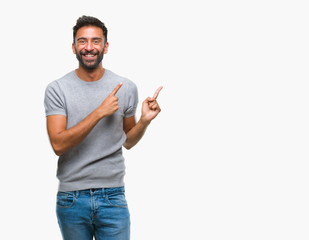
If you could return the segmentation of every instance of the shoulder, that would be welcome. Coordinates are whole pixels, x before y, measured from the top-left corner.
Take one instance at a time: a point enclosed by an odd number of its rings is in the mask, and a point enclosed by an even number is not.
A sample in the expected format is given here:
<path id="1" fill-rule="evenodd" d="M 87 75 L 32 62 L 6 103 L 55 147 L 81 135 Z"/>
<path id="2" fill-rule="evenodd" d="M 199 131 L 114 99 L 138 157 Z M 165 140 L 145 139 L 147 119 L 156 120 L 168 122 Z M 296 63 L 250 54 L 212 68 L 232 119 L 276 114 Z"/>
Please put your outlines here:
<path id="1" fill-rule="evenodd" d="M 57 91 L 61 91 L 61 89 L 65 87 L 69 82 L 71 82 L 74 77 L 74 71 L 71 71 L 58 79 L 54 80 L 47 85 L 46 90 L 47 91 L 52 90 Z"/>
<path id="2" fill-rule="evenodd" d="M 58 80 L 55 80 L 51 82 L 47 85 L 45 92 L 47 94 L 51 92 L 59 92 L 60 90 Z"/>
<path id="3" fill-rule="evenodd" d="M 60 86 L 64 86 L 68 84 L 72 84 L 76 78 L 76 75 L 74 71 L 72 71 L 70 72 L 58 79 L 54 81 L 54 82 Z"/>

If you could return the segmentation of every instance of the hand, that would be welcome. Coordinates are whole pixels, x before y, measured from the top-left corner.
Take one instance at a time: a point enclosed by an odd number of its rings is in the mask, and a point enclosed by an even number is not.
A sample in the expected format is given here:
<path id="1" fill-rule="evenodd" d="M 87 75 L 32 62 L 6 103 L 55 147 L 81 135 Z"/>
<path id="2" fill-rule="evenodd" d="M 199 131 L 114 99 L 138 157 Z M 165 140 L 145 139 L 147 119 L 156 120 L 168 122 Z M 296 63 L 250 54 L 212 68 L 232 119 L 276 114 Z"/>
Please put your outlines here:
<path id="1" fill-rule="evenodd" d="M 149 97 L 145 100 L 144 101 L 142 105 L 142 114 L 141 118 L 142 122 L 148 124 L 158 115 L 161 110 L 156 100 L 159 94 L 163 87 L 161 85 L 156 91 L 153 97 Z"/>
<path id="2" fill-rule="evenodd" d="M 119 83 L 116 87 L 110 94 L 102 103 L 98 108 L 99 113 L 102 118 L 113 114 L 114 113 L 119 109 L 118 103 L 118 99 L 115 95 L 121 87 L 122 85 L 122 83 Z"/>

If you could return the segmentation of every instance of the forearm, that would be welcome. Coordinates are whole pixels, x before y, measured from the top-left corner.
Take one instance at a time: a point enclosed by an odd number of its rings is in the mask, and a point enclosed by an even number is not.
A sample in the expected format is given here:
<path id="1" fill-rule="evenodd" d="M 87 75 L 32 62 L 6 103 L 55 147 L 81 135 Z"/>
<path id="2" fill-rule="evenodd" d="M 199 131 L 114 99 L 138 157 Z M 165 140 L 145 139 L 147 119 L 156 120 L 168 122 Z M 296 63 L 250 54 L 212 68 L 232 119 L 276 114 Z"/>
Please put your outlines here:
<path id="1" fill-rule="evenodd" d="M 132 148 L 134 146 L 140 141 L 144 134 L 147 128 L 150 123 L 158 114 L 161 110 L 156 100 L 160 91 L 161 91 L 162 87 L 159 87 L 152 98 L 148 97 L 144 102 L 143 100 L 142 109 L 142 114 L 140 120 L 128 131 L 126 132 L 127 138 L 123 146 L 128 149 Z"/>
<path id="2" fill-rule="evenodd" d="M 68 129 L 64 130 L 60 132 L 54 136 L 52 142 L 51 142 L 54 150 L 57 155 L 60 156 L 69 150 L 76 146 L 83 141 L 95 126 L 101 118 L 98 113 L 95 111 L 90 114 L 84 119 L 80 122 L 74 126 Z"/>
<path id="3" fill-rule="evenodd" d="M 128 131 L 126 135 L 128 137 L 123 145 L 126 149 L 130 149 L 134 146 L 140 141 L 144 134 L 150 122 L 147 122 L 143 121 L 140 119 L 134 127 Z"/>
<path id="4" fill-rule="evenodd" d="M 99 121 L 103 118 L 111 115 L 115 113 L 119 108 L 118 103 L 118 99 L 115 95 L 122 85 L 120 82 L 107 98 L 102 102 L 100 106 L 91 113 L 84 119 L 79 123 L 72 127 L 66 130 L 66 117 L 60 118 L 57 116 L 48 116 L 47 121 L 48 131 L 52 146 L 56 154 L 59 156 L 76 146 L 83 141 Z"/>

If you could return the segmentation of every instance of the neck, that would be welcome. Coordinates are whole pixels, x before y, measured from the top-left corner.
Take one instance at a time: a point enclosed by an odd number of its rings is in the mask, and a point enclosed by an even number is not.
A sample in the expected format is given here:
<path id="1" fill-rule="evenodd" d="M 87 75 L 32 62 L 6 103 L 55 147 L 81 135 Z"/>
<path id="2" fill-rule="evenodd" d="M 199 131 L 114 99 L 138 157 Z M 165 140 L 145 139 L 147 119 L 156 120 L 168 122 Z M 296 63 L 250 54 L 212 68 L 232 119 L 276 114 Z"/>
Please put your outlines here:
<path id="1" fill-rule="evenodd" d="M 101 79 L 105 72 L 105 70 L 102 66 L 101 63 L 96 69 L 92 70 L 88 70 L 84 68 L 81 66 L 79 66 L 79 68 L 75 70 L 75 72 L 79 78 L 85 81 L 90 82 L 96 81 L 100 79 Z"/>

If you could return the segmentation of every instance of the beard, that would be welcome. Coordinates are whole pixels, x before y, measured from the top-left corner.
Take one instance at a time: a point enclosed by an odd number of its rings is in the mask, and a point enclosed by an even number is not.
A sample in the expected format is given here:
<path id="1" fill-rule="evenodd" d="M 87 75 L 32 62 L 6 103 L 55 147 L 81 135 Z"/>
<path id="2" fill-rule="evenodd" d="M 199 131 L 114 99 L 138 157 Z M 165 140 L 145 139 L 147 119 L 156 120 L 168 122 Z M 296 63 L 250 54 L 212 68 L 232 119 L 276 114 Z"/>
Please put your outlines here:
<path id="1" fill-rule="evenodd" d="M 100 54 L 99 51 L 93 51 L 81 50 L 78 54 L 76 47 L 75 49 L 76 53 L 76 57 L 79 62 L 81 66 L 87 70 L 93 70 L 97 68 L 103 59 L 104 53 L 103 55 L 104 50 L 104 48 Z M 83 59 L 82 56 L 87 54 L 91 54 L 97 56 L 97 57 L 95 61 L 88 61 Z"/>

